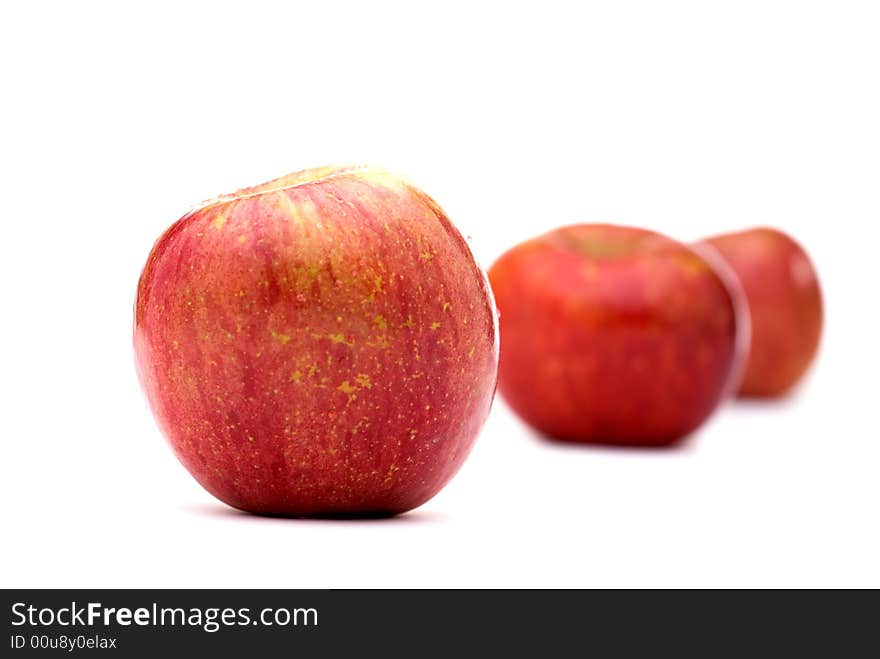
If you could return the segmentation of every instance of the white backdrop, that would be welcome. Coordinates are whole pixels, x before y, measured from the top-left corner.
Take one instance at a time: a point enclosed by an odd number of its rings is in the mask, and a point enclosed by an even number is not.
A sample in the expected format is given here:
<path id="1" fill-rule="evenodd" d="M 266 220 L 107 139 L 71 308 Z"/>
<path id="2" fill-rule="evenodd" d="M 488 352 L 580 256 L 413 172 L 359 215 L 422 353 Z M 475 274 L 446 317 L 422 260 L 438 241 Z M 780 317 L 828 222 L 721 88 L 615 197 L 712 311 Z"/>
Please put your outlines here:
<path id="1" fill-rule="evenodd" d="M 5 587 L 782 586 L 880 586 L 877 299 L 880 190 L 880 8 L 873 2 L 452 2 L 414 3 L 188 3 L 4 3 L 0 11 L 0 179 L 2 183 L 2 420 L 0 584 Z M 596 221 L 643 225 L 685 239 L 764 222 L 789 230 L 812 252 L 824 283 L 828 317 L 821 359 L 801 388 L 783 404 L 729 404 L 681 450 L 657 452 L 561 447 L 539 440 L 498 401 L 469 461 L 445 491 L 419 510 L 393 520 L 348 522 L 263 519 L 240 514 L 211 499 L 177 463 L 153 423 L 136 381 L 131 346 L 131 313 L 137 277 L 155 237 L 195 202 L 290 171 L 327 163 L 373 163 L 401 172 L 434 196 L 475 244 L 485 266 L 511 244 L 565 222 Z"/>

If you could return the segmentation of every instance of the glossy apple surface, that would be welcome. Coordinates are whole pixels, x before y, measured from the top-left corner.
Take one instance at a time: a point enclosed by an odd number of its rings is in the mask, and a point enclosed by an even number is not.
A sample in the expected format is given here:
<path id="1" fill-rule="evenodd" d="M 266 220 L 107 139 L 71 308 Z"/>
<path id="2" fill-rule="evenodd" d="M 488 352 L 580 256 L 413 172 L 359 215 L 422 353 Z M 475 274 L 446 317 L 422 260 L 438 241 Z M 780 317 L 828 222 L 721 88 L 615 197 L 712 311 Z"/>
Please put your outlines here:
<path id="1" fill-rule="evenodd" d="M 780 231 L 770 228 L 757 228 L 741 232 L 722 235 L 704 241 L 717 250 L 736 274 L 746 295 L 752 321 L 752 338 L 745 371 L 739 391 L 742 396 L 775 397 L 783 395 L 798 383 L 814 360 L 819 347 L 823 324 L 823 300 L 817 272 L 805 250 L 791 237 Z"/>
<path id="2" fill-rule="evenodd" d="M 691 433 L 712 413 L 732 384 L 743 346 L 734 293 L 717 271 L 694 250 L 662 235 L 640 229 L 603 225 L 575 225 L 561 228 L 521 244 L 504 254 L 488 271 L 500 313 L 501 343 L 499 390 L 509 404 L 525 421 L 548 436 L 576 442 L 651 446 L 670 445 Z"/>
<path id="3" fill-rule="evenodd" d="M 134 340 L 138 373 L 158 423 L 180 461 L 209 492 L 230 505 L 246 511 L 277 515 L 392 514 L 412 509 L 435 495 L 462 465 L 489 411 L 497 375 L 496 315 L 488 283 L 465 242 L 436 203 L 418 189 L 385 172 L 367 168 L 324 168 L 297 173 L 214 200 L 181 218 L 156 242 L 141 276 L 136 298 Z"/>

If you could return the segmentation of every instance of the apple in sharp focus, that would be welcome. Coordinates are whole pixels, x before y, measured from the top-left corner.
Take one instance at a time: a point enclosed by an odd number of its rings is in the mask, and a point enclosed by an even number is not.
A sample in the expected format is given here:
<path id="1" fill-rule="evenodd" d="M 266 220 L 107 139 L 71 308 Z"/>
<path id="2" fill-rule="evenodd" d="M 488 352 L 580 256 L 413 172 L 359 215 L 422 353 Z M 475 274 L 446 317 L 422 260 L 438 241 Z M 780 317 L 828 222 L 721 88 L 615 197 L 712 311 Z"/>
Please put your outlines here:
<path id="1" fill-rule="evenodd" d="M 138 373 L 156 420 L 180 461 L 205 489 L 224 502 L 241 510 L 274 515 L 394 514 L 410 510 L 434 496 L 460 468 L 490 410 L 497 376 L 497 318 L 488 282 L 465 241 L 437 204 L 423 192 L 387 172 L 370 168 L 327 168 L 302 171 L 213 200 L 178 220 L 155 244 L 140 278 L 135 307 L 134 343 Z"/>
<path id="2" fill-rule="evenodd" d="M 500 314 L 501 340 L 499 392 L 525 421 L 550 437 L 576 442 L 645 446 L 671 445 L 689 434 L 707 419 L 733 384 L 743 349 L 745 319 L 740 317 L 736 292 L 724 276 L 694 249 L 654 232 L 629 227 L 587 224 L 563 227 L 513 247 L 496 261 L 488 272 Z"/>
<path id="3" fill-rule="evenodd" d="M 727 234 L 707 239 L 705 243 L 715 248 L 736 274 L 745 293 L 752 321 L 752 340 L 739 392 L 742 396 L 777 397 L 787 393 L 802 377 L 813 361 L 819 347 L 823 323 L 823 300 L 817 272 L 805 250 L 791 237 L 778 230 L 770 228 L 756 228 L 740 232 Z"/>

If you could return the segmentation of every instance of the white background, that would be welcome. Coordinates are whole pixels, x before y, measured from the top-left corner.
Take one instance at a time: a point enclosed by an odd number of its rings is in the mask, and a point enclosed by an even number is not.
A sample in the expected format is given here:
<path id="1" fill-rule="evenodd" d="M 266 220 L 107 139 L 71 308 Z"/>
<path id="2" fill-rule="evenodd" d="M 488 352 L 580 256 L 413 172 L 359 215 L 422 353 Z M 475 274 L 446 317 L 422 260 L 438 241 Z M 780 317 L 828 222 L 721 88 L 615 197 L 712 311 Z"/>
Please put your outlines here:
<path id="1" fill-rule="evenodd" d="M 236 9 L 213 3 L 4 3 L 0 12 L 0 275 L 2 279 L 2 422 L 0 584 L 5 587 L 780 586 L 880 586 L 877 263 L 880 211 L 880 18 L 876 2 L 659 2 L 555 3 L 520 3 L 239 3 Z M 754 224 L 773 224 L 792 232 L 816 258 L 827 298 L 827 330 L 820 360 L 801 388 L 782 404 L 728 404 L 681 450 L 655 452 L 562 447 L 539 440 L 498 401 L 469 461 L 444 492 L 418 510 L 394 520 L 349 522 L 264 519 L 236 513 L 204 493 L 176 461 L 153 423 L 135 378 L 130 335 L 135 282 L 154 239 L 194 202 L 297 169 L 328 163 L 373 163 L 403 173 L 435 197 L 473 241 L 485 266 L 515 242 L 567 222 L 600 221 L 648 226 L 683 239 Z"/>

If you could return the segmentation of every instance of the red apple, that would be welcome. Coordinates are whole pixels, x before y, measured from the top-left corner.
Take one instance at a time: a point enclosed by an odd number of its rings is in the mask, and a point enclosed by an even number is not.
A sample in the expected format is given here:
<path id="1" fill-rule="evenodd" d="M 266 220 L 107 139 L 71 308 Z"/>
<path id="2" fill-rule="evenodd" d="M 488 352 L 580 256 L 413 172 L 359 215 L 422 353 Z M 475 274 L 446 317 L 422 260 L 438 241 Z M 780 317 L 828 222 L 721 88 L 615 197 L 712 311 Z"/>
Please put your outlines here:
<path id="1" fill-rule="evenodd" d="M 499 390 L 513 409 L 529 424 L 551 437 L 577 442 L 652 446 L 669 445 L 691 433 L 711 414 L 734 381 L 744 334 L 734 293 L 722 275 L 694 250 L 662 235 L 641 229 L 603 225 L 575 225 L 561 228 L 513 247 L 491 267 L 489 274 L 500 313 L 501 339 Z"/>
<path id="2" fill-rule="evenodd" d="M 366 168 L 322 168 L 296 173 L 216 199 L 180 219 L 156 242 L 141 276 L 136 298 L 134 341 L 139 376 L 158 424 L 181 462 L 207 491 L 230 505 L 246 511 L 279 515 L 392 514 L 410 510 L 434 496 L 460 468 L 490 410 L 497 373 L 496 314 L 488 283 L 461 235 L 434 201 L 418 189 L 382 171 Z"/>
<path id="3" fill-rule="evenodd" d="M 788 235 L 771 228 L 758 228 L 714 237 L 704 241 L 717 250 L 736 274 L 745 293 L 752 321 L 752 338 L 744 375 L 739 390 L 742 396 L 776 397 L 785 394 L 800 380 L 814 359 L 820 343 L 823 321 L 823 301 L 817 273 L 804 249 Z"/>

